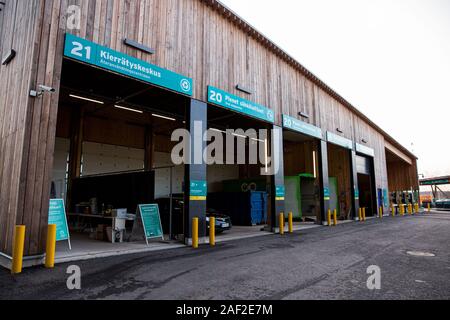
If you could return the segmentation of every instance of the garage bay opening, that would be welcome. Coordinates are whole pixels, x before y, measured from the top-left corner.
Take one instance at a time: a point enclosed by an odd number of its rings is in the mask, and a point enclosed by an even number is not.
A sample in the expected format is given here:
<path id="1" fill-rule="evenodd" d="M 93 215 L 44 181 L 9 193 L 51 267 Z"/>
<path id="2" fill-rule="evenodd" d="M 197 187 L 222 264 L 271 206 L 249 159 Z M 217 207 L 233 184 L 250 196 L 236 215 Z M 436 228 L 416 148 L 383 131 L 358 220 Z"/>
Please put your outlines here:
<path id="1" fill-rule="evenodd" d="M 145 244 L 143 233 L 135 234 L 137 207 L 141 204 L 159 204 L 162 230 L 162 236 L 150 243 L 157 246 L 162 244 L 160 239 L 184 241 L 184 165 L 174 166 L 171 160 L 171 135 L 174 130 L 185 127 L 185 115 L 191 101 L 188 97 L 123 76 L 65 58 L 63 65 L 54 160 L 51 198 L 65 199 L 69 227 L 71 233 L 73 250 L 78 254 L 108 251 L 131 251 Z"/>
<path id="2" fill-rule="evenodd" d="M 271 175 L 264 175 L 265 166 L 270 156 L 270 139 L 271 125 L 244 115 L 215 106 L 208 105 L 208 130 L 211 139 L 210 145 L 220 139 L 224 142 L 222 150 L 218 150 L 210 156 L 222 158 L 220 162 L 208 165 L 207 173 L 208 181 L 207 217 L 216 216 L 216 232 L 221 233 L 216 240 L 249 237 L 268 231 L 268 226 L 271 222 L 271 200 L 272 194 Z M 222 152 L 222 156 L 217 157 L 217 152 Z M 261 134 L 260 129 L 265 130 L 266 134 Z"/>
<path id="3" fill-rule="evenodd" d="M 322 217 L 320 197 L 320 179 L 318 143 L 318 139 L 312 138 L 305 135 L 288 130 L 284 130 L 283 136 L 284 138 L 284 161 L 285 183 L 285 207 L 286 213 L 293 212 L 294 221 L 294 225 L 309 224 L 322 224 Z"/>
<path id="4" fill-rule="evenodd" d="M 333 212 L 336 208 L 339 221 L 345 221 L 353 219 L 352 199 L 353 195 L 351 183 L 351 158 L 349 149 L 328 142 L 328 153 L 329 175 L 330 208 Z"/>
<path id="5" fill-rule="evenodd" d="M 356 155 L 356 163 L 358 184 L 359 196 L 359 202 L 360 208 L 366 208 L 366 216 L 373 216 L 377 214 L 377 208 L 384 207 L 383 200 L 383 195 L 379 195 L 379 203 L 377 203 L 377 197 L 375 183 L 374 167 L 373 158 L 361 155 Z"/>

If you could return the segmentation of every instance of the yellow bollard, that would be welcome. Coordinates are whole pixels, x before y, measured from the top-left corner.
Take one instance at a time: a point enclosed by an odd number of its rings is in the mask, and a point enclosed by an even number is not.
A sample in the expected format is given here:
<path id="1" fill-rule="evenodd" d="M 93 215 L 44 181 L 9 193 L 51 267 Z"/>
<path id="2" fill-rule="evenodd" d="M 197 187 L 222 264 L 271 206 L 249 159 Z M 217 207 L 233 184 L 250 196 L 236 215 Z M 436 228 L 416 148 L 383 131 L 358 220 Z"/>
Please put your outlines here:
<path id="1" fill-rule="evenodd" d="M 200 218 L 196 217 L 192 219 L 192 246 L 194 249 L 198 248 L 199 244 L 198 234 L 199 224 L 199 219 Z"/>
<path id="2" fill-rule="evenodd" d="M 393 206 L 391 207 L 392 217 L 395 217 L 396 213 L 395 211 L 395 207 Z"/>
<path id="3" fill-rule="evenodd" d="M 51 224 L 49 225 L 48 226 L 47 237 L 46 250 L 45 267 L 48 268 L 52 268 L 54 267 L 56 243 L 56 226 L 55 224 Z"/>
<path id="4" fill-rule="evenodd" d="M 381 207 L 379 207 L 379 218 L 382 219 L 383 217 L 383 208 Z"/>
<path id="5" fill-rule="evenodd" d="M 22 272 L 23 260 L 24 245 L 25 239 L 25 235 L 26 227 L 22 225 L 15 227 L 13 242 L 13 249 L 12 266 L 11 273 L 14 274 L 18 274 Z"/>
<path id="6" fill-rule="evenodd" d="M 284 235 L 285 220 L 284 213 L 285 212 L 281 212 L 279 216 L 279 223 L 280 235 Z"/>
<path id="7" fill-rule="evenodd" d="M 289 233 L 293 233 L 293 214 L 291 211 L 288 216 L 289 224 Z"/>
<path id="8" fill-rule="evenodd" d="M 366 219 L 366 209 L 365 206 L 362 210 L 363 214 L 363 220 L 365 223 Z"/>
<path id="9" fill-rule="evenodd" d="M 359 221 L 362 222 L 362 208 L 359 208 L 358 213 L 359 217 Z"/>
<path id="10" fill-rule="evenodd" d="M 210 217 L 209 235 L 209 240 L 210 246 L 215 246 L 215 217 Z"/>
<path id="11" fill-rule="evenodd" d="M 327 222 L 329 227 L 332 225 L 331 218 L 331 209 L 328 210 L 327 218 Z"/>
<path id="12" fill-rule="evenodd" d="M 431 210 L 431 205 L 432 204 L 428 203 L 428 211 L 430 214 Z"/>
<path id="13" fill-rule="evenodd" d="M 333 213 L 334 226 L 337 226 L 338 221 L 337 220 L 337 209 L 335 209 Z"/>

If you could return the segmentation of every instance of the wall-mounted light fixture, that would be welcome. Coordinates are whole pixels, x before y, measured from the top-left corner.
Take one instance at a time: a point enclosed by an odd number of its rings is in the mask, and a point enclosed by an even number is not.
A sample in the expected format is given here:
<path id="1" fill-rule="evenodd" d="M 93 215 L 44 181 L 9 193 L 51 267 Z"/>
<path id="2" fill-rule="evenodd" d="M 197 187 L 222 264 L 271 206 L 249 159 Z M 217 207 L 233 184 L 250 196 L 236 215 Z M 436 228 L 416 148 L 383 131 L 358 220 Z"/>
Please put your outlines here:
<path id="1" fill-rule="evenodd" d="M 243 86 L 239 84 L 237 84 L 236 87 L 236 89 L 240 91 L 250 95 L 254 93 L 250 90 L 251 89 L 246 88 Z"/>
<path id="2" fill-rule="evenodd" d="M 2 65 L 6 65 L 10 63 L 15 57 L 16 55 L 16 51 L 12 49 L 11 49 L 9 53 L 2 59 Z"/>
<path id="3" fill-rule="evenodd" d="M 299 112 L 298 115 L 303 118 L 309 119 L 311 117 L 309 115 L 303 112 Z"/>
<path id="4" fill-rule="evenodd" d="M 337 128 L 336 131 L 340 133 L 344 133 L 343 130 L 342 130 L 339 128 Z"/>
<path id="5" fill-rule="evenodd" d="M 363 139 L 361 139 L 362 143 L 366 144 L 367 143 L 367 139 L 366 141 L 363 137 Z"/>
<path id="6" fill-rule="evenodd" d="M 153 49 L 139 43 L 133 40 L 125 38 L 123 41 L 125 45 L 139 50 L 149 54 L 155 54 L 156 51 Z"/>

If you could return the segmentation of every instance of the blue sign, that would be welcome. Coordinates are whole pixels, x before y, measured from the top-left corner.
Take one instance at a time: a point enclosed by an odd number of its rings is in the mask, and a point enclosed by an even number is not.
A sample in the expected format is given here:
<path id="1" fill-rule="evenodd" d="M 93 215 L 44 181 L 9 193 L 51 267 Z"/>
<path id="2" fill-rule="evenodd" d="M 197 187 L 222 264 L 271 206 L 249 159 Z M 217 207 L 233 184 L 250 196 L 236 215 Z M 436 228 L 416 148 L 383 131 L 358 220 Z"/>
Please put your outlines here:
<path id="1" fill-rule="evenodd" d="M 191 180 L 190 185 L 190 199 L 194 201 L 203 201 L 207 199 L 207 182 L 205 181 L 201 181 Z"/>
<path id="2" fill-rule="evenodd" d="M 281 186 L 280 185 L 276 186 L 276 199 L 277 201 L 281 201 L 285 200 L 285 186 Z"/>
<path id="3" fill-rule="evenodd" d="M 138 59 L 99 45 L 89 41 L 70 34 L 66 34 L 64 53 L 66 57 L 80 61 L 112 71 L 162 87 L 187 95 L 192 96 L 193 92 L 193 83 L 192 79 L 165 69 L 159 67 Z"/>
<path id="4" fill-rule="evenodd" d="M 328 188 L 324 188 L 324 200 L 327 201 L 331 199 L 330 196 L 330 189 Z"/>
<path id="5" fill-rule="evenodd" d="M 327 141 L 331 143 L 348 149 L 353 150 L 353 144 L 352 140 L 350 140 L 341 136 L 335 134 L 330 132 L 327 132 Z"/>
<path id="6" fill-rule="evenodd" d="M 49 210 L 48 223 L 49 225 L 53 224 L 56 225 L 56 241 L 60 241 L 69 240 L 70 238 L 65 209 L 64 200 L 62 199 L 50 199 Z"/>
<path id="7" fill-rule="evenodd" d="M 208 86 L 208 102 L 212 104 L 218 105 L 224 108 L 247 115 L 267 122 L 274 123 L 275 119 L 273 111 L 266 107 L 231 94 L 224 91 L 211 86 Z"/>
<path id="8" fill-rule="evenodd" d="M 321 129 L 315 126 L 299 120 L 294 118 L 287 115 L 283 115 L 283 127 L 295 131 L 299 132 L 306 135 L 314 137 L 319 139 L 323 139 L 323 134 Z"/>
<path id="9" fill-rule="evenodd" d="M 375 152 L 374 149 L 368 147 L 360 144 L 356 143 L 356 151 L 359 153 L 370 156 L 370 157 L 374 157 L 375 156 Z"/>
<path id="10" fill-rule="evenodd" d="M 389 202 L 388 191 L 387 189 L 383 189 L 383 193 L 384 207 L 388 208 L 389 206 Z"/>
<path id="11" fill-rule="evenodd" d="M 359 200 L 360 197 L 360 193 L 358 188 L 355 188 L 354 195 L 355 200 Z"/>

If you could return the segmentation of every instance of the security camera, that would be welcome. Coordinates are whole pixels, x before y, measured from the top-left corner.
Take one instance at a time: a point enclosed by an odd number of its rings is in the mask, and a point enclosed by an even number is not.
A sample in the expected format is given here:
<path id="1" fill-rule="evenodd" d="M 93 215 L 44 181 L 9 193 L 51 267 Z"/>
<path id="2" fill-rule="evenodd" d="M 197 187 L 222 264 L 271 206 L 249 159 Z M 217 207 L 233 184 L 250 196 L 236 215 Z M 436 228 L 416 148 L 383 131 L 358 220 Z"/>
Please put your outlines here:
<path id="1" fill-rule="evenodd" d="M 31 90 L 30 92 L 30 96 L 33 97 L 38 97 L 42 96 L 45 92 L 54 93 L 56 90 L 54 88 L 47 86 L 43 85 L 39 85 L 38 88 L 40 90 Z"/>
<path id="2" fill-rule="evenodd" d="M 52 93 L 56 91 L 54 88 L 43 85 L 39 85 L 39 88 L 41 92 L 50 92 Z"/>

